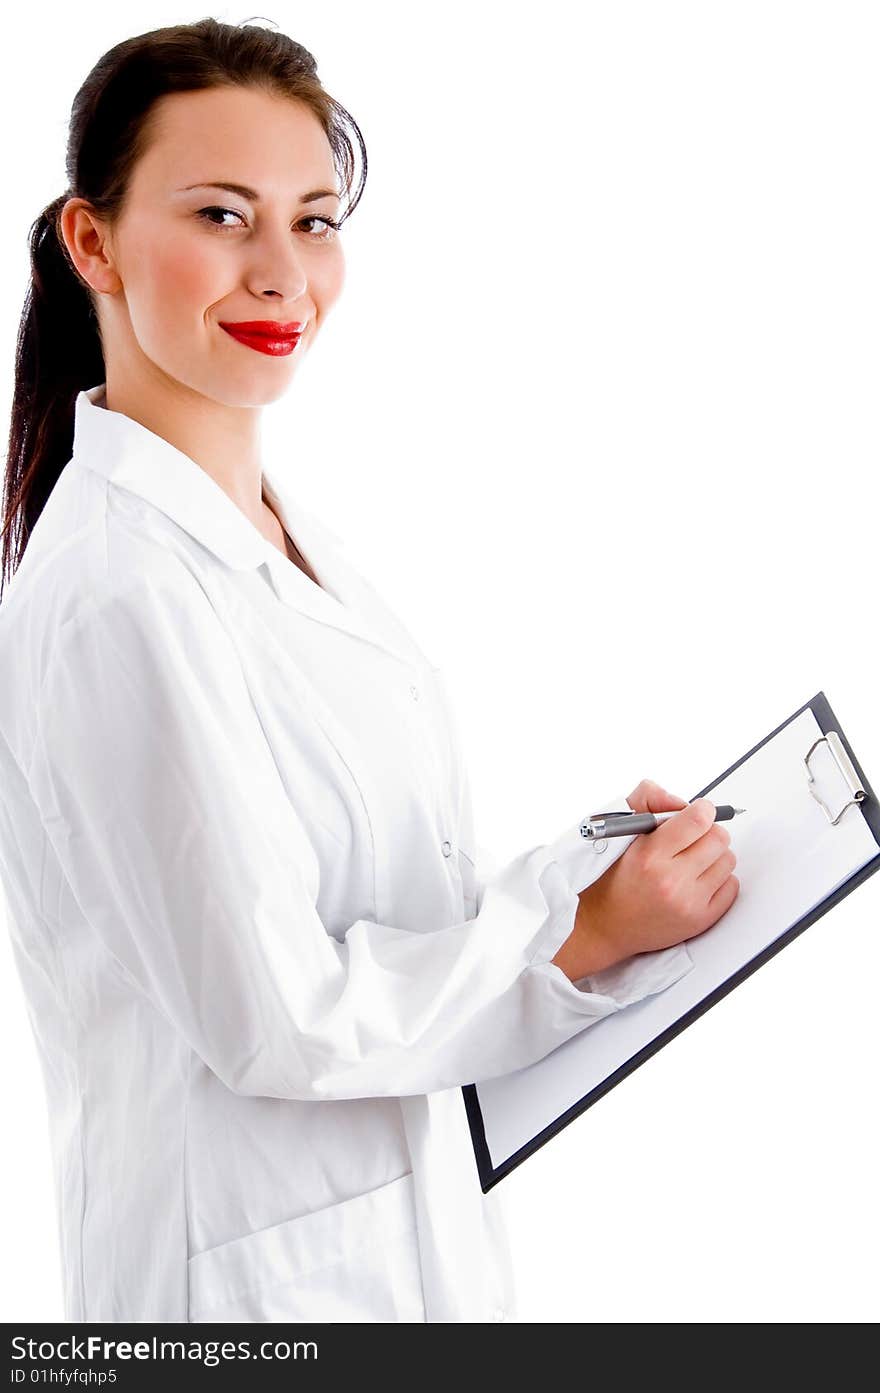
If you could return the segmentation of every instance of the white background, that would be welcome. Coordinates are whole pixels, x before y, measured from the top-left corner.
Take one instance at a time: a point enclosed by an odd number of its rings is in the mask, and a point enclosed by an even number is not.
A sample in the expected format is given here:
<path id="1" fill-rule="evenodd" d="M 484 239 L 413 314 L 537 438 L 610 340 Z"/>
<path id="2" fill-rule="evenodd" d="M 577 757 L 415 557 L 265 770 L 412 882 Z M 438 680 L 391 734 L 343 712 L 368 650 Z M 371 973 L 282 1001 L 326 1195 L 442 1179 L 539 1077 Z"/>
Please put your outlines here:
<path id="1" fill-rule="evenodd" d="M 359 121 L 370 159 L 365 197 L 345 228 L 347 287 L 287 397 L 268 413 L 265 437 L 287 448 L 303 500 L 347 540 L 352 555 L 447 674 L 468 752 L 480 841 L 503 861 L 650 777 L 688 799 L 823 688 L 868 775 L 880 792 L 877 635 L 878 405 L 880 290 L 878 8 L 870 3 L 566 3 L 275 3 L 264 16 L 314 52 L 323 82 Z M 503 1181 L 524 1321 L 868 1321 L 880 1315 L 877 1090 L 880 875 L 876 875 Z M 69 107 L 78 85 L 105 50 L 130 34 L 208 14 L 237 23 L 251 12 L 176 4 L 19 9 L 1 61 L 5 143 L 2 304 L 5 400 L 27 273 L 27 229 L 43 205 L 65 189 L 63 153 Z M 0 939 L 0 1041 L 5 1114 L 0 1162 L 0 1319 L 62 1317 L 43 1084 L 6 933 Z"/>

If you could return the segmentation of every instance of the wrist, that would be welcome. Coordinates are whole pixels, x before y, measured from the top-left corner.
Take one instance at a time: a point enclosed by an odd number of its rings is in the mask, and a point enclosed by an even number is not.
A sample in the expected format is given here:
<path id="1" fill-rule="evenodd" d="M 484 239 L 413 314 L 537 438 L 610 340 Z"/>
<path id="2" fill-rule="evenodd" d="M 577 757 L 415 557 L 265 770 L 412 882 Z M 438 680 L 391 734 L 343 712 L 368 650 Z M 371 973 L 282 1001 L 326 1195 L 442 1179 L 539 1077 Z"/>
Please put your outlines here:
<path id="1" fill-rule="evenodd" d="M 591 975 L 615 964 L 621 960 L 621 955 L 608 926 L 609 922 L 606 910 L 606 889 L 603 875 L 580 893 L 576 915 L 574 936 L 577 956 L 578 978 Z"/>
<path id="2" fill-rule="evenodd" d="M 598 972 L 620 961 L 621 956 L 605 929 L 604 896 L 602 885 L 602 876 L 580 893 L 573 930 L 552 961 L 564 971 L 572 982 Z"/>

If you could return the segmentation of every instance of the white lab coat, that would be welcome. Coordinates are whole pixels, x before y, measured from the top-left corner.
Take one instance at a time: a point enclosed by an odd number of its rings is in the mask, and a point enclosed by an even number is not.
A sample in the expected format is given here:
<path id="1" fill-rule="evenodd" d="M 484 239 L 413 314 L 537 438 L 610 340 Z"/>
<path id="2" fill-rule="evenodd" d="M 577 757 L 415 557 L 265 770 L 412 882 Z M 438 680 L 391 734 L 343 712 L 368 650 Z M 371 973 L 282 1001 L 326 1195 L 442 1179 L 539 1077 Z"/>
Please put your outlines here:
<path id="1" fill-rule="evenodd" d="M 480 871 L 466 774 L 444 678 L 345 554 L 341 540 L 298 503 L 279 466 L 263 474 L 282 521 L 320 580 L 317 585 L 267 541 L 202 467 L 157 435 L 104 405 L 104 383 L 77 396 L 74 452 L 41 514 L 0 612 L 0 862 L 12 939 L 46 1082 L 67 1318 L 72 1321 L 478 1321 L 516 1318 L 499 1186 L 482 1195 L 460 1086 L 529 1065 L 604 1015 L 676 981 L 693 966 L 685 946 L 639 956 L 575 985 L 550 961 L 572 929 L 578 893 L 627 849 L 629 837 L 595 852 L 573 825 L 484 878 Z M 585 788 L 579 817 L 598 807 Z"/>

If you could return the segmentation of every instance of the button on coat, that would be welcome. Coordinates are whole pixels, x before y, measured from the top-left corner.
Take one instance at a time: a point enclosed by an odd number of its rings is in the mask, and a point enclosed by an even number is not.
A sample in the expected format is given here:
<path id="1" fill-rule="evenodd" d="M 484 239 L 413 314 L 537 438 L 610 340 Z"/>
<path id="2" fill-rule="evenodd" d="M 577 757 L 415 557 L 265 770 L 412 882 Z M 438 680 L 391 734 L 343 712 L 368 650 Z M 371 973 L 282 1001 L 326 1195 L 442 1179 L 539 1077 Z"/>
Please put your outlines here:
<path id="1" fill-rule="evenodd" d="M 0 859 L 13 946 L 45 1077 L 68 1321 L 484 1321 L 515 1318 L 515 1299 L 500 1188 L 481 1194 L 461 1086 L 527 1066 L 604 1016 L 679 979 L 692 965 L 685 946 L 647 954 L 574 984 L 550 961 L 572 930 L 579 892 L 626 850 L 626 837 L 598 858 L 577 830 L 585 807 L 626 805 L 583 790 L 572 826 L 486 874 L 475 838 L 469 789 L 453 707 L 441 673 L 345 553 L 344 542 L 299 504 L 277 463 L 263 470 L 267 496 L 319 581 L 318 585 L 262 536 L 214 480 L 189 457 L 132 419 L 106 409 L 103 383 L 77 396 L 74 452 L 42 512 L 0 610 Z"/>

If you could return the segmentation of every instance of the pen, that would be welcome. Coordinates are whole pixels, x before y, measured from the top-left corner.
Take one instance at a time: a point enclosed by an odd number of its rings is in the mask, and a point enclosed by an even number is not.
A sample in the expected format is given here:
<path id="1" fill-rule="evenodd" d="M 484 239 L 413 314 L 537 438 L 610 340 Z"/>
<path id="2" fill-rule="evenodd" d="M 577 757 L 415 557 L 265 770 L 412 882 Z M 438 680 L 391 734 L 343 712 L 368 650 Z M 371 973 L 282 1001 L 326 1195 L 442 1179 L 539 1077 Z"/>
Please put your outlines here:
<path id="1" fill-rule="evenodd" d="M 593 839 L 653 832 L 661 824 L 677 814 L 676 812 L 646 813 L 639 813 L 632 811 L 615 811 L 591 815 L 580 824 L 581 835 L 589 839 Z M 715 822 L 729 820 L 747 810 L 727 805 L 716 805 Z"/>

